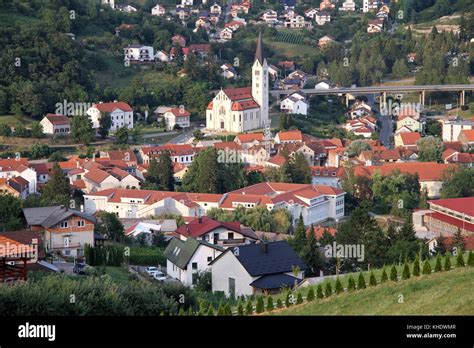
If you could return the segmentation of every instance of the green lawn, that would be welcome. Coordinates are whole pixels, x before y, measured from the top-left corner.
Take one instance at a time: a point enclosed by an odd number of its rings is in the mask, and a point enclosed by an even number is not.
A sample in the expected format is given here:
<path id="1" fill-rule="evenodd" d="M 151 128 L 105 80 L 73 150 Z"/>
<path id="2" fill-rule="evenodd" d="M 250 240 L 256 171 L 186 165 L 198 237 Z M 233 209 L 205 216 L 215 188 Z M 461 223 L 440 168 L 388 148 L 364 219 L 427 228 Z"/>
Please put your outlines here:
<path id="1" fill-rule="evenodd" d="M 25 126 L 29 126 L 34 120 L 33 118 L 27 116 L 21 115 L 0 115 L 0 124 L 5 124 L 9 126 L 14 126 L 21 123 L 21 124 Z"/>
<path id="2" fill-rule="evenodd" d="M 116 282 L 121 284 L 125 284 L 129 282 L 129 274 L 127 270 L 121 267 L 117 267 L 107 266 L 105 268 L 105 273 L 111 276 L 112 279 Z"/>
<path id="3" fill-rule="evenodd" d="M 474 293 L 472 289 L 474 278 L 474 268 L 468 267 L 463 269 L 454 269 L 448 272 L 433 273 L 432 275 L 416 277 L 394 283 L 389 281 L 384 284 L 380 284 L 375 287 L 369 287 L 364 290 L 336 295 L 326 299 L 317 299 L 313 302 L 300 305 L 273 313 L 279 315 L 474 315 Z M 402 296 L 403 302 L 399 303 Z"/>

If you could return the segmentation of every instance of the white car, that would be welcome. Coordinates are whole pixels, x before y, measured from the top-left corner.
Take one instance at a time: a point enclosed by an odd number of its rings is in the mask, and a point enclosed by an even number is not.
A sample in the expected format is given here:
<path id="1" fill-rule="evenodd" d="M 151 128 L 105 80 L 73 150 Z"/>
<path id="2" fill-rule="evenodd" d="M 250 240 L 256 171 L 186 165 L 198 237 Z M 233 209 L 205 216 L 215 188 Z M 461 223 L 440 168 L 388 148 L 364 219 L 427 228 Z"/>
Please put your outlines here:
<path id="1" fill-rule="evenodd" d="M 157 271 L 157 272 L 153 274 L 153 276 L 156 280 L 161 281 L 165 281 L 167 279 L 166 275 L 162 272 L 161 271 Z"/>
<path id="2" fill-rule="evenodd" d="M 146 269 L 146 273 L 151 276 L 153 276 L 158 272 L 160 272 L 157 267 L 147 267 Z"/>

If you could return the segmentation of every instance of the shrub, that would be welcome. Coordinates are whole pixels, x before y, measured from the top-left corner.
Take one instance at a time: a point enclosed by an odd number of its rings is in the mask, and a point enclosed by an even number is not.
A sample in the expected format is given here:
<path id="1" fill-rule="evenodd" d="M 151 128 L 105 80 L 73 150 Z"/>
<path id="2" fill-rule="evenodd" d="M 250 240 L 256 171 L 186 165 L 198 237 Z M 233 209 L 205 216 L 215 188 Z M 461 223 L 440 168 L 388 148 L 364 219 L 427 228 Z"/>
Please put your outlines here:
<path id="1" fill-rule="evenodd" d="M 212 304 L 211 304 L 208 309 L 207 314 L 207 316 L 214 316 L 214 308 Z"/>
<path id="2" fill-rule="evenodd" d="M 431 274 L 431 266 L 429 260 L 430 259 L 426 259 L 423 265 L 422 274 L 427 275 Z"/>
<path id="3" fill-rule="evenodd" d="M 445 271 L 449 271 L 451 269 L 451 265 L 450 256 L 448 252 L 445 257 L 444 265 L 444 269 Z"/>
<path id="4" fill-rule="evenodd" d="M 413 268 L 413 276 L 419 276 L 420 274 L 420 260 L 418 254 L 415 258 Z"/>
<path id="5" fill-rule="evenodd" d="M 237 311 L 237 315 L 239 316 L 243 316 L 245 315 L 244 310 L 244 309 L 243 305 L 241 301 L 238 302 Z"/>
<path id="6" fill-rule="evenodd" d="M 369 285 L 372 286 L 376 286 L 377 284 L 376 278 L 375 277 L 375 273 L 374 275 L 373 271 L 371 271 L 369 281 Z"/>
<path id="7" fill-rule="evenodd" d="M 343 292 L 344 290 L 343 286 L 339 278 L 337 278 L 336 281 L 335 286 L 335 290 L 336 294 L 339 294 Z"/>
<path id="8" fill-rule="evenodd" d="M 224 314 L 224 307 L 221 301 L 218 306 L 217 315 L 218 316 L 224 316 L 225 312 Z"/>
<path id="9" fill-rule="evenodd" d="M 320 283 L 317 288 L 317 295 L 316 293 L 317 298 L 322 299 L 320 298 L 324 298 L 322 285 Z"/>
<path id="10" fill-rule="evenodd" d="M 130 250 L 129 263 L 133 265 L 166 265 L 166 259 L 161 248 L 153 247 L 131 247 Z"/>
<path id="11" fill-rule="evenodd" d="M 402 274 L 402 279 L 407 280 L 405 279 L 409 279 L 411 275 L 410 276 L 410 271 L 409 266 L 407 262 L 408 261 L 405 261 Z"/>
<path id="12" fill-rule="evenodd" d="M 253 305 L 252 301 L 249 300 L 247 303 L 246 308 L 246 314 L 248 315 L 252 315 L 253 313 Z"/>
<path id="13" fill-rule="evenodd" d="M 307 295 L 307 301 L 309 302 L 314 300 L 315 298 L 314 288 L 312 287 L 310 287 L 310 288 Z"/>
<path id="14" fill-rule="evenodd" d="M 436 262 L 434 271 L 437 272 L 438 272 L 442 271 L 442 263 L 441 256 L 438 254 L 436 258 Z"/>
<path id="15" fill-rule="evenodd" d="M 192 307 L 189 307 L 188 312 L 188 316 L 194 316 L 194 313 Z"/>
<path id="16" fill-rule="evenodd" d="M 468 256 L 467 265 L 470 266 L 474 266 L 474 253 L 470 249 Z"/>
<path id="17" fill-rule="evenodd" d="M 277 308 L 282 308 L 283 306 L 283 304 L 280 298 L 278 298 L 277 301 Z"/>
<path id="18" fill-rule="evenodd" d="M 325 288 L 325 293 L 324 291 L 325 297 L 328 297 L 332 295 L 332 287 L 330 282 L 327 282 Z"/>
<path id="19" fill-rule="evenodd" d="M 292 304 L 292 296 L 290 292 L 289 293 L 288 291 L 285 299 L 285 303 L 286 307 L 290 307 Z"/>
<path id="20" fill-rule="evenodd" d="M 456 267 L 465 267 L 465 263 L 462 252 L 459 252 L 456 259 Z"/>
<path id="21" fill-rule="evenodd" d="M 303 298 L 301 293 L 298 293 L 297 297 L 296 304 L 300 304 L 303 303 Z"/>
<path id="22" fill-rule="evenodd" d="M 348 287 L 347 285 L 348 291 L 354 291 L 356 287 L 355 285 L 355 281 L 352 275 L 351 274 L 348 280 Z"/>
<path id="23" fill-rule="evenodd" d="M 361 289 L 365 289 L 366 287 L 366 282 L 364 276 L 362 272 L 360 272 L 359 275 L 358 280 L 358 284 L 357 288 L 360 290 Z"/>
<path id="24" fill-rule="evenodd" d="M 229 316 L 233 315 L 232 314 L 232 310 L 229 302 L 227 302 L 224 306 L 224 315 Z"/>
<path id="25" fill-rule="evenodd" d="M 184 308 L 181 307 L 178 312 L 178 316 L 185 316 Z"/>
<path id="26" fill-rule="evenodd" d="M 388 281 L 388 276 L 385 268 L 384 266 L 381 278 L 381 283 L 383 283 L 387 281 Z"/>
<path id="27" fill-rule="evenodd" d="M 270 295 L 267 300 L 267 305 L 266 307 L 267 311 L 273 311 L 274 309 L 273 299 Z"/>
<path id="28" fill-rule="evenodd" d="M 390 276 L 390 280 L 396 282 L 398 281 L 398 276 L 397 271 L 395 265 L 393 265 L 391 269 Z"/>
<path id="29" fill-rule="evenodd" d="M 262 296 L 259 296 L 257 300 L 256 309 L 256 313 L 261 313 L 265 311 L 265 309 L 264 300 Z"/>

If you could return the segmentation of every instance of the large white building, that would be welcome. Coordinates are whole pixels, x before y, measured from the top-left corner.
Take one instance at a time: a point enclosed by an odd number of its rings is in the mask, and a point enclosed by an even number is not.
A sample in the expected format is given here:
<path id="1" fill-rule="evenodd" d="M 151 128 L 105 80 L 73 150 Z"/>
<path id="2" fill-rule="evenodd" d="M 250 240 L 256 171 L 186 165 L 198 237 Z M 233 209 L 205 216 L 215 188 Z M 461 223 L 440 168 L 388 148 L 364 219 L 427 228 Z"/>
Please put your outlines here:
<path id="1" fill-rule="evenodd" d="M 474 129 L 474 118 L 469 120 L 447 120 L 443 122 L 442 127 L 442 135 L 443 141 L 458 141 L 459 136 L 462 130 L 470 130 Z"/>
<path id="2" fill-rule="evenodd" d="M 112 123 L 110 129 L 113 132 L 122 127 L 133 128 L 133 110 L 130 105 L 124 102 L 112 102 L 108 103 L 100 103 L 92 105 L 92 107 L 87 110 L 87 114 L 91 119 L 93 128 L 97 130 L 100 126 L 100 119 L 105 113 L 109 113 L 111 117 Z"/>
<path id="3" fill-rule="evenodd" d="M 268 108 L 269 87 L 268 80 L 268 66 L 267 61 L 263 56 L 263 47 L 261 35 L 259 35 L 256 51 L 254 63 L 252 67 L 252 86 L 239 88 L 230 88 L 221 90 L 214 98 L 208 106 L 206 113 L 206 128 L 210 130 L 238 133 L 265 127 L 269 123 Z"/>
<path id="4" fill-rule="evenodd" d="M 154 51 L 153 47 L 135 44 L 134 45 L 130 45 L 124 48 L 124 60 L 129 61 L 145 62 L 146 61 L 154 61 Z"/>

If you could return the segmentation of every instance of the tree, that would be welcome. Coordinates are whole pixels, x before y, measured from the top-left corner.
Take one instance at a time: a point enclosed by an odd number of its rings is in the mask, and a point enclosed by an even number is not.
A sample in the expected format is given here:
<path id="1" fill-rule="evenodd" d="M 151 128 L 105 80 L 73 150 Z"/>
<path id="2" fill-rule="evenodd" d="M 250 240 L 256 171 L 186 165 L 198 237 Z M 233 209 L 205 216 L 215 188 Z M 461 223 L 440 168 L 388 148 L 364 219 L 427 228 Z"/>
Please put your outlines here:
<path id="1" fill-rule="evenodd" d="M 381 278 L 381 283 L 386 283 L 384 282 L 388 281 L 388 277 L 385 267 L 383 267 L 383 270 Z"/>
<path id="2" fill-rule="evenodd" d="M 325 297 L 330 297 L 332 294 L 332 287 L 330 282 L 327 282 L 325 288 L 325 293 L 324 291 Z"/>
<path id="3" fill-rule="evenodd" d="M 366 287 L 366 283 L 365 278 L 362 272 L 360 272 L 358 278 L 358 284 L 357 288 L 360 290 L 361 289 L 365 289 Z"/>
<path id="4" fill-rule="evenodd" d="M 92 127 L 92 123 L 90 119 L 87 115 L 78 115 L 73 117 L 72 116 L 71 125 L 71 134 L 74 139 L 78 142 L 83 144 L 87 146 L 91 143 L 94 138 L 94 132 Z"/>
<path id="5" fill-rule="evenodd" d="M 462 234 L 461 230 L 459 227 L 453 235 L 452 239 L 451 248 L 457 248 L 455 249 L 457 253 L 463 253 L 463 252 L 466 248 L 466 241 Z"/>
<path id="6" fill-rule="evenodd" d="M 119 242 L 123 241 L 124 233 L 124 229 L 123 225 L 114 213 L 110 213 L 105 211 L 100 211 L 97 215 L 98 220 L 94 230 L 97 234 L 108 237 L 108 239 Z"/>
<path id="7" fill-rule="evenodd" d="M 390 280 L 396 282 L 398 281 L 398 277 L 397 272 L 395 265 L 393 265 L 391 269 L 390 276 Z"/>
<path id="8" fill-rule="evenodd" d="M 451 270 L 451 263 L 450 256 L 451 255 L 447 254 L 445 256 L 444 266 L 444 270 L 447 271 Z"/>
<path id="9" fill-rule="evenodd" d="M 474 169 L 461 166 L 447 169 L 443 175 L 442 179 L 443 185 L 440 192 L 442 198 L 452 198 L 469 197 L 474 196 Z"/>
<path id="10" fill-rule="evenodd" d="M 241 301 L 238 302 L 237 311 L 237 315 L 239 316 L 243 316 L 245 315 L 243 306 Z"/>
<path id="11" fill-rule="evenodd" d="M 398 77 L 399 78 L 407 76 L 409 72 L 409 68 L 404 58 L 400 58 L 396 60 L 392 68 L 392 72 L 394 77 Z"/>
<path id="12" fill-rule="evenodd" d="M 315 235 L 313 225 L 311 225 L 310 231 L 306 243 L 303 248 L 301 256 L 310 270 L 309 275 L 317 275 L 323 264 L 323 261 L 321 257 L 318 244 L 317 239 Z"/>
<path id="13" fill-rule="evenodd" d="M 40 138 L 44 137 L 43 127 L 40 122 L 39 122 L 36 121 L 31 124 L 31 136 L 35 138 Z"/>
<path id="14" fill-rule="evenodd" d="M 395 239 L 389 249 L 389 255 L 390 261 L 395 262 L 401 260 L 403 258 L 411 260 L 416 256 L 420 249 L 420 244 L 415 232 L 413 224 L 411 215 L 409 215 L 402 226 L 397 234 Z"/>
<path id="15" fill-rule="evenodd" d="M 99 127 L 98 132 L 102 139 L 105 139 L 109 134 L 110 129 L 112 125 L 112 120 L 111 116 L 109 112 L 102 112 L 99 121 Z"/>
<path id="16" fill-rule="evenodd" d="M 265 307 L 264 300 L 262 296 L 259 296 L 257 300 L 256 309 L 256 313 L 259 314 L 265 311 Z"/>
<path id="17" fill-rule="evenodd" d="M 413 273 L 412 271 L 414 277 L 420 276 L 420 260 L 418 254 L 415 258 L 413 266 Z"/>
<path id="18" fill-rule="evenodd" d="M 214 306 L 211 304 L 210 304 L 207 312 L 207 316 L 214 316 Z"/>
<path id="19" fill-rule="evenodd" d="M 302 215 L 300 214 L 295 232 L 294 237 L 291 241 L 291 244 L 296 252 L 298 253 L 302 253 L 304 248 L 307 244 L 307 240 L 306 231 L 304 224 L 304 221 Z"/>
<path id="20" fill-rule="evenodd" d="M 2 194 L 0 197 L 0 231 L 9 231 L 18 229 L 20 225 L 21 204 L 21 200 L 9 194 Z"/>
<path id="21" fill-rule="evenodd" d="M 352 275 L 350 275 L 348 281 L 348 285 L 347 287 L 348 291 L 354 291 L 356 287 L 355 285 L 355 281 Z"/>
<path id="22" fill-rule="evenodd" d="M 324 297 L 323 293 L 323 289 L 321 284 L 319 284 L 317 288 L 317 293 L 316 295 L 318 299 L 320 299 Z"/>
<path id="23" fill-rule="evenodd" d="M 423 265 L 422 274 L 427 275 L 431 274 L 432 270 L 431 272 L 431 266 L 429 260 L 430 259 L 426 259 Z"/>
<path id="24" fill-rule="evenodd" d="M 432 136 L 427 136 L 417 141 L 418 155 L 418 161 L 423 162 L 441 162 L 441 157 L 443 150 L 443 143 L 440 138 Z"/>
<path id="25" fill-rule="evenodd" d="M 293 298 L 293 296 L 289 290 L 286 295 L 285 301 L 285 305 L 287 308 L 291 307 Z"/>
<path id="26" fill-rule="evenodd" d="M 246 308 L 246 315 L 252 315 L 253 313 L 253 305 L 252 301 L 249 300 L 247 303 Z"/>
<path id="27" fill-rule="evenodd" d="M 218 306 L 217 315 L 218 316 L 224 316 L 225 314 L 224 309 L 224 307 L 221 301 Z"/>
<path id="28" fill-rule="evenodd" d="M 312 287 L 310 287 L 310 288 L 307 295 L 307 301 L 310 302 L 314 300 L 315 298 L 314 288 Z"/>
<path id="29" fill-rule="evenodd" d="M 117 130 L 115 134 L 116 142 L 119 144 L 128 144 L 129 140 L 129 130 L 126 125 Z"/>
<path id="30" fill-rule="evenodd" d="M 277 308 L 282 308 L 283 306 L 282 300 L 279 298 L 277 300 Z"/>
<path id="31" fill-rule="evenodd" d="M 436 262 L 434 271 L 437 272 L 443 271 L 442 270 L 442 262 L 440 254 L 438 254 L 436 258 Z"/>
<path id="32" fill-rule="evenodd" d="M 41 199 L 42 203 L 49 205 L 62 205 L 69 206 L 70 200 L 71 189 L 70 184 L 68 179 L 61 169 L 57 163 L 55 163 L 51 171 L 50 176 L 50 180 L 42 187 L 41 192 Z"/>
<path id="33" fill-rule="evenodd" d="M 407 280 L 405 279 L 409 279 L 411 275 L 410 276 L 410 271 L 409 266 L 407 261 L 405 259 L 405 261 L 402 274 L 402 279 Z"/>
<path id="34" fill-rule="evenodd" d="M 270 295 L 267 300 L 267 305 L 266 307 L 267 311 L 271 311 L 270 312 L 274 310 L 273 298 Z"/>
<path id="35" fill-rule="evenodd" d="M 474 266 L 474 253 L 470 249 L 468 256 L 467 265 L 470 266 Z"/>
<path id="36" fill-rule="evenodd" d="M 196 129 L 193 133 L 193 137 L 197 140 L 201 140 L 205 137 L 204 136 L 201 130 L 200 129 Z"/>
<path id="37" fill-rule="evenodd" d="M 343 286 L 338 276 L 336 279 L 335 288 L 336 295 L 337 294 L 339 294 L 343 292 L 344 290 Z"/>
<path id="38" fill-rule="evenodd" d="M 12 132 L 11 127 L 5 124 L 0 124 L 0 136 L 4 136 L 7 137 L 12 135 Z"/>
<path id="39" fill-rule="evenodd" d="M 377 284 L 376 277 L 375 279 L 375 274 L 371 271 L 369 279 L 369 285 L 372 286 L 376 286 Z"/>
<path id="40" fill-rule="evenodd" d="M 298 293 L 297 297 L 296 304 L 300 304 L 303 303 L 303 298 L 301 293 Z"/>
<path id="41" fill-rule="evenodd" d="M 30 149 L 31 157 L 32 159 L 36 159 L 45 158 L 49 156 L 50 150 L 48 145 L 47 144 L 35 143 L 31 145 Z"/>
<path id="42" fill-rule="evenodd" d="M 350 144 L 347 149 L 347 155 L 350 157 L 359 156 L 362 151 L 370 150 L 371 149 L 370 145 L 367 141 L 363 140 L 355 140 L 350 143 Z"/>
<path id="43" fill-rule="evenodd" d="M 130 128 L 129 133 L 132 143 L 135 144 L 139 144 L 143 138 L 143 126 L 139 125 L 135 125 L 131 130 Z"/>
<path id="44" fill-rule="evenodd" d="M 463 254 L 462 252 L 458 252 L 456 259 L 456 267 L 465 267 L 465 263 L 464 259 Z"/>

